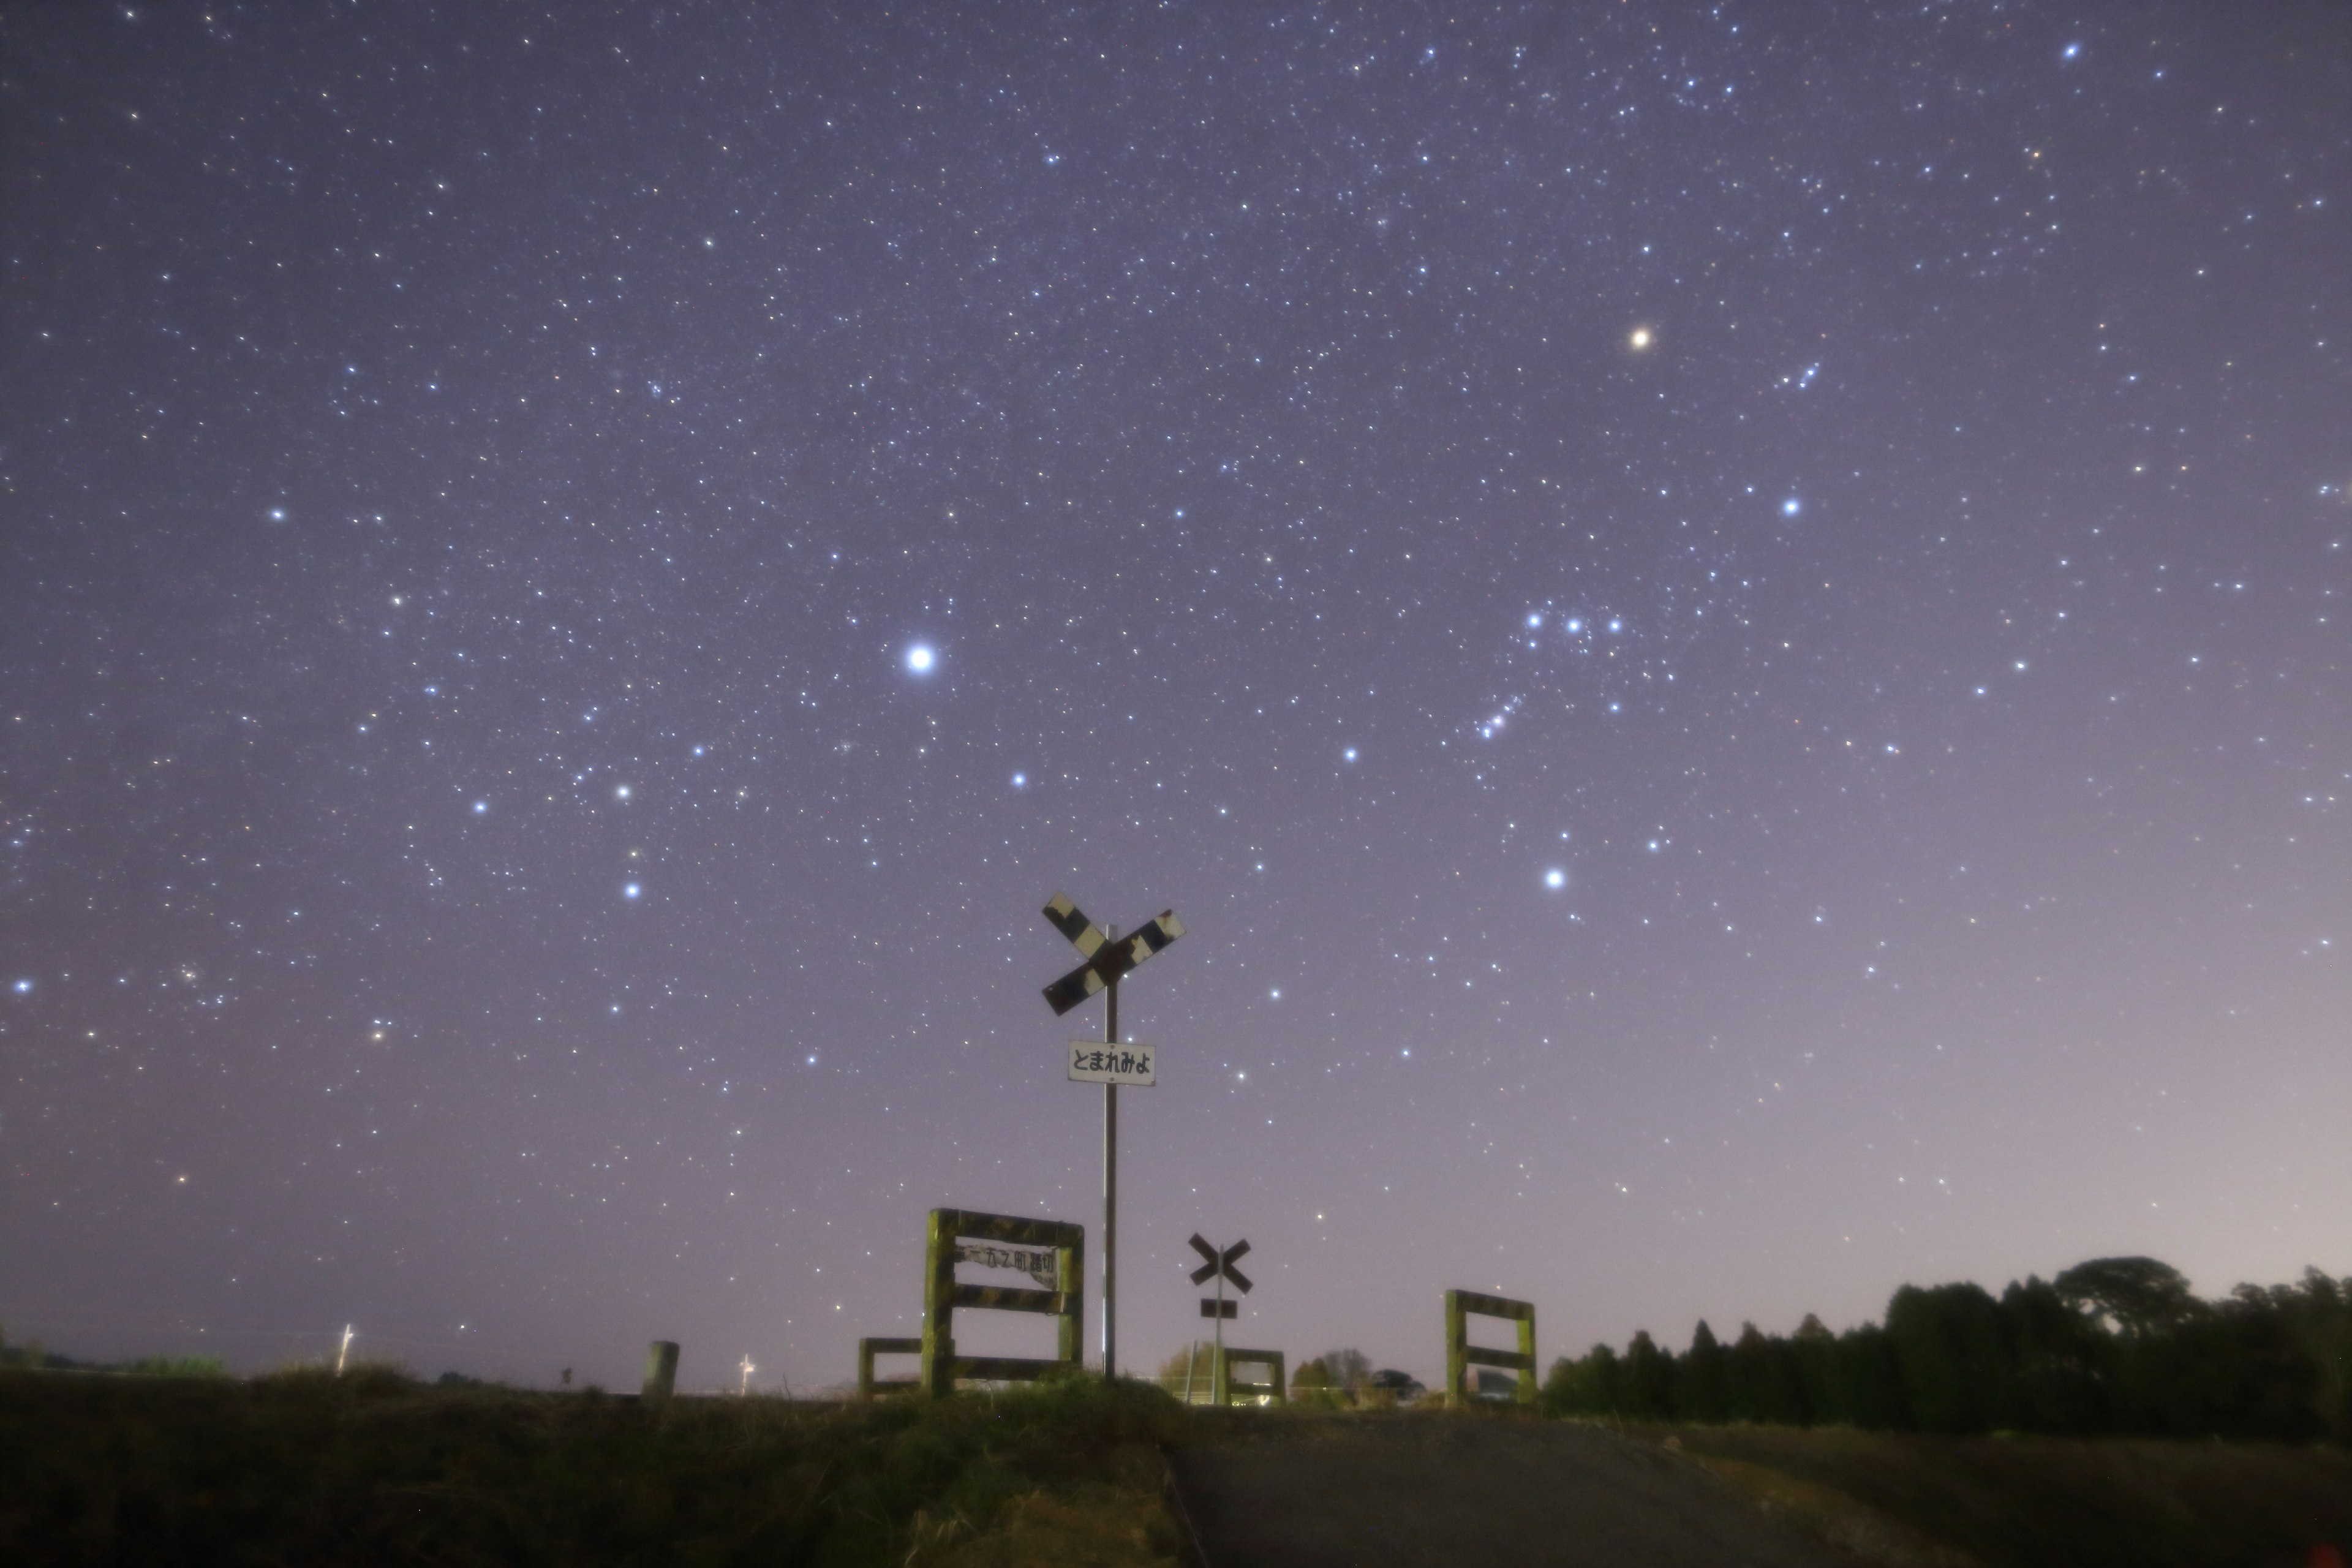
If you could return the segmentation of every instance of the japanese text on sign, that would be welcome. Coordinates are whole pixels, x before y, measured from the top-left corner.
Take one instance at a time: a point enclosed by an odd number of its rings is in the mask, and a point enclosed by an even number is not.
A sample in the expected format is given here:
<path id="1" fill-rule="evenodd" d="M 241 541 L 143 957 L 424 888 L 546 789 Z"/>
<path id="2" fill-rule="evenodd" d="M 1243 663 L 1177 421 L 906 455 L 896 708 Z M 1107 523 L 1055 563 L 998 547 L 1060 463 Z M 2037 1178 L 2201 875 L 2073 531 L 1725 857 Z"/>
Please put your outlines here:
<path id="1" fill-rule="evenodd" d="M 1046 1289 L 1058 1289 L 1055 1252 L 1050 1249 L 1033 1249 L 966 1243 L 959 1243 L 955 1249 L 956 1261 L 980 1267 L 1012 1269 L 1024 1272 Z"/>
<path id="2" fill-rule="evenodd" d="M 1070 1041 L 1067 1077 L 1069 1080 L 1150 1086 L 1156 1082 L 1157 1047 L 1131 1043 L 1113 1045 L 1099 1042 Z"/>

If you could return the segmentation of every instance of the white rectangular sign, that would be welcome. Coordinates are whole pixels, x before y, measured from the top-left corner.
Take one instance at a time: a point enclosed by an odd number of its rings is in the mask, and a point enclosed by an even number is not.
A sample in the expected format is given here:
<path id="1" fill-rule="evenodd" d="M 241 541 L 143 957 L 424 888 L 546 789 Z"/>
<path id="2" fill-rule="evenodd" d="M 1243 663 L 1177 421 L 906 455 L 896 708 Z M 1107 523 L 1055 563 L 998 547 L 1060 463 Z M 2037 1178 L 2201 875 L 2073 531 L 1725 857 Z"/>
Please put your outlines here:
<path id="1" fill-rule="evenodd" d="M 1068 1047 L 1068 1080 L 1150 1087 L 1156 1082 L 1157 1047 L 1129 1043 L 1110 1046 L 1100 1041 L 1071 1041 Z"/>

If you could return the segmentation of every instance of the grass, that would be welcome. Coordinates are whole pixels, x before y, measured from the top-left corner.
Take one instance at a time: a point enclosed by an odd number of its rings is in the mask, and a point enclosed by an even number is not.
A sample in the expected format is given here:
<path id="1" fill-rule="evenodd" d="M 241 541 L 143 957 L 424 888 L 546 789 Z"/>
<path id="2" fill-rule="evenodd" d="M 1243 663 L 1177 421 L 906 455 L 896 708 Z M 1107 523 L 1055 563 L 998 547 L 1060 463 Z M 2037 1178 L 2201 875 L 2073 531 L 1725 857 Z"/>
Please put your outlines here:
<path id="1" fill-rule="evenodd" d="M 677 1398 L 661 1414 L 614 1396 L 434 1387 L 373 1367 L 341 1378 L 307 1372 L 255 1379 L 124 1379 L 0 1373 L 0 1561 L 15 1563 L 452 1564 L 736 1563 L 1139 1564 L 1171 1562 L 1177 1538 L 1160 1500 L 1160 1445 L 1179 1436 L 1184 1413 L 1154 1389 L 1076 1381 L 992 1397 L 829 1407 L 770 1399 Z"/>
<path id="2" fill-rule="evenodd" d="M 2320 1542 L 2352 1551 L 2352 1454 L 2336 1447 L 2126 1438 L 1944 1437 L 1844 1429 L 1731 1426 L 1631 1428 L 1633 1434 L 1674 1444 L 1771 1511 L 1869 1562 L 1918 1568 L 2049 1568 L 2093 1563 L 2130 1563 L 2137 1568 L 2218 1568 L 2223 1564 L 2306 1564 Z"/>
<path id="3" fill-rule="evenodd" d="M 425 1384 L 373 1366 L 339 1379 L 316 1371 L 258 1378 L 0 1372 L 0 1563 L 282 1564 L 908 1564 L 917 1568 L 1173 1568 L 1180 1535 L 1161 1500 L 1163 1448 L 1278 1434 L 1294 1421 L 1537 1421 L 1531 1411 L 1354 1413 L 1188 1410 L 1154 1386 L 1075 1380 L 999 1395 L 841 1405 L 766 1399 L 680 1397 L 658 1414 L 624 1397 Z M 2149 1568 L 2307 1562 L 2316 1542 L 2352 1547 L 2352 1453 L 2335 1448 L 2147 1440 L 1971 1437 L 1732 1426 L 1633 1427 L 1627 1435 L 1675 1447 L 1769 1511 L 1880 1568 L 2023 1568 L 2125 1561 Z"/>

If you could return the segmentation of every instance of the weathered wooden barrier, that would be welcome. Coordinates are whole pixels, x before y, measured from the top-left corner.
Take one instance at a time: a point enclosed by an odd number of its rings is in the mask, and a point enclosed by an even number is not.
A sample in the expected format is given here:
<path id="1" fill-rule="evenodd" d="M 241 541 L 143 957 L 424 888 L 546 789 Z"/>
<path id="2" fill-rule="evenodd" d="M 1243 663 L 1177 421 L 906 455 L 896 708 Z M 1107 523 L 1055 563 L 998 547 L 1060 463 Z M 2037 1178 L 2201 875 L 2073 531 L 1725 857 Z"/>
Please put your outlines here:
<path id="1" fill-rule="evenodd" d="M 1517 1401 L 1525 1404 L 1534 1404 L 1538 1395 L 1534 1307 L 1532 1303 L 1473 1291 L 1450 1289 L 1444 1293 L 1446 1354 L 1446 1395 L 1449 1403 L 1461 1404 L 1473 1397 L 1469 1368 L 1477 1364 L 1517 1371 Z M 1515 1352 L 1469 1345 L 1466 1319 L 1471 1314 L 1511 1320 L 1517 1322 L 1518 1348 Z"/>
<path id="2" fill-rule="evenodd" d="M 866 1337 L 858 1340 L 857 1381 L 857 1397 L 862 1401 L 870 1401 L 879 1393 L 920 1387 L 919 1378 L 877 1379 L 875 1373 L 875 1360 L 877 1355 L 921 1355 L 924 1342 L 920 1337 Z"/>
<path id="3" fill-rule="evenodd" d="M 1214 1402 L 1220 1405 L 1231 1405 L 1265 1397 L 1272 1405 L 1286 1405 L 1286 1390 L 1285 1352 L 1249 1350 L 1226 1346 L 1220 1349 L 1221 1361 L 1214 1366 L 1213 1387 Z M 1231 1374 L 1235 1367 L 1263 1367 L 1272 1373 L 1270 1383 L 1235 1381 Z"/>
<path id="4" fill-rule="evenodd" d="M 926 1248 L 924 1330 L 920 1341 L 920 1385 L 934 1396 L 950 1394 L 958 1381 L 1027 1381 L 1081 1369 L 1084 1228 L 1076 1224 L 941 1208 L 929 1213 Z M 1057 1317 L 1057 1355 L 1052 1359 L 961 1356 L 954 1349 L 952 1313 L 961 1308 L 1045 1313 Z M 959 1243 L 967 1238 L 1051 1251 L 1053 1289 L 960 1284 L 954 1271 L 965 1250 Z"/>

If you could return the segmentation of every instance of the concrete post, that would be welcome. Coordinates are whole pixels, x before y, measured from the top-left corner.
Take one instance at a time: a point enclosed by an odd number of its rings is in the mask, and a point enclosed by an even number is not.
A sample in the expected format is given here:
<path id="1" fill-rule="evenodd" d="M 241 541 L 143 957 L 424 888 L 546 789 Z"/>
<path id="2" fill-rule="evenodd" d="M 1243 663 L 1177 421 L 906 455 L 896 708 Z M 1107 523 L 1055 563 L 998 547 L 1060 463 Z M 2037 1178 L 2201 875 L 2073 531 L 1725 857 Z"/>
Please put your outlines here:
<path id="1" fill-rule="evenodd" d="M 647 1405 L 658 1407 L 666 1405 L 673 1395 L 680 1346 L 675 1342 L 656 1341 L 649 1344 L 640 1399 Z"/>

